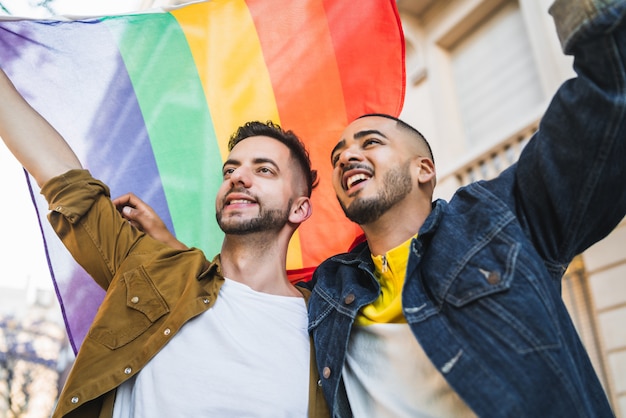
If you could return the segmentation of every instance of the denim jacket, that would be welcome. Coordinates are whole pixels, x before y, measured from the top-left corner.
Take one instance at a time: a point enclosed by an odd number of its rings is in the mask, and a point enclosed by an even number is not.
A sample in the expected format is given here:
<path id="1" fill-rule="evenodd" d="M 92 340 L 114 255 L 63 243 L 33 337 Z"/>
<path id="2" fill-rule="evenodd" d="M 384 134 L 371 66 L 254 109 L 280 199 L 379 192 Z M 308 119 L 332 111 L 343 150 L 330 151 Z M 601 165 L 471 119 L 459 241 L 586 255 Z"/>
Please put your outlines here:
<path id="1" fill-rule="evenodd" d="M 556 94 L 538 129 L 517 163 L 493 180 L 474 183 L 457 191 L 449 203 L 438 200 L 411 245 L 402 298 L 403 313 L 415 337 L 436 368 L 473 411 L 481 417 L 535 417 L 539 416 L 590 417 L 613 416 L 609 403 L 561 299 L 561 278 L 571 259 L 608 234 L 626 215 L 626 40 L 626 1 L 582 1 L 557 2 L 551 7 L 565 52 L 573 54 L 577 78 L 566 82 Z M 342 377 L 351 328 L 360 309 L 376 299 L 380 291 L 367 243 L 362 243 L 349 253 L 332 257 L 320 265 L 313 278 L 314 287 L 309 306 L 310 330 L 313 334 L 322 387 L 334 417 L 352 416 Z"/>

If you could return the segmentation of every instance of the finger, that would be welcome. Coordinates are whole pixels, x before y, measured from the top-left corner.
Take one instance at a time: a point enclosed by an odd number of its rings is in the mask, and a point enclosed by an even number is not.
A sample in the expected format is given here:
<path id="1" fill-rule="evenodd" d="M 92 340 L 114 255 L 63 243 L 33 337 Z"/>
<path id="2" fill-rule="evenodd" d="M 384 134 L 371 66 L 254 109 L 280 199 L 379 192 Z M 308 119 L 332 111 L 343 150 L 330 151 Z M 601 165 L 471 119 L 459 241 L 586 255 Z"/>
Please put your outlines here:
<path id="1" fill-rule="evenodd" d="M 118 211 L 123 214 L 123 208 L 127 207 L 131 207 L 131 203 L 130 200 L 127 195 L 125 195 L 112 200 L 112 202 Z"/>
<path id="2" fill-rule="evenodd" d="M 136 213 L 135 215 L 136 210 L 130 206 L 120 206 L 119 205 L 118 210 L 122 216 L 124 218 L 130 221 L 134 220 L 136 217 Z"/>
<path id="3" fill-rule="evenodd" d="M 125 206 L 136 207 L 141 204 L 143 204 L 143 200 L 142 202 L 137 196 L 132 193 L 127 193 L 113 200 L 114 205 L 119 208 Z"/>
<path id="4" fill-rule="evenodd" d="M 139 230 L 139 231 L 143 231 L 143 230 L 142 226 L 138 223 L 132 220 L 128 220 L 128 223 L 132 226 Z"/>
<path id="5" fill-rule="evenodd" d="M 126 219 L 133 222 L 133 223 L 138 229 L 143 230 L 150 227 L 151 224 L 154 224 L 155 218 L 152 213 L 141 208 L 134 208 L 130 206 L 124 206 L 121 210 L 122 216 Z"/>

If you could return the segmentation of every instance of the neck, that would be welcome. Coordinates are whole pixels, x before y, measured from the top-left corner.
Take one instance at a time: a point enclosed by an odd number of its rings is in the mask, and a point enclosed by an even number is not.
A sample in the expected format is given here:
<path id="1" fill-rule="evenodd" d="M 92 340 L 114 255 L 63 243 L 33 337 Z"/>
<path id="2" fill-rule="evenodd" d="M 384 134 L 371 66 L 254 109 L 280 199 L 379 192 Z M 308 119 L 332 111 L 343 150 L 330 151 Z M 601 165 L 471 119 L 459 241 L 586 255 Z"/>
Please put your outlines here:
<path id="1" fill-rule="evenodd" d="M 374 255 L 384 255 L 390 250 L 402 244 L 412 237 L 417 234 L 431 210 L 430 205 L 421 207 L 403 208 L 402 205 L 395 206 L 384 214 L 374 222 L 365 225 L 361 225 L 366 237 L 370 251 Z"/>
<path id="2" fill-rule="evenodd" d="M 247 285 L 256 291 L 283 296 L 301 296 L 300 292 L 288 281 L 286 270 L 286 259 L 288 240 L 277 238 L 276 234 L 249 234 L 247 235 L 227 235 L 224 240 L 220 256 L 223 275 L 230 279 Z"/>

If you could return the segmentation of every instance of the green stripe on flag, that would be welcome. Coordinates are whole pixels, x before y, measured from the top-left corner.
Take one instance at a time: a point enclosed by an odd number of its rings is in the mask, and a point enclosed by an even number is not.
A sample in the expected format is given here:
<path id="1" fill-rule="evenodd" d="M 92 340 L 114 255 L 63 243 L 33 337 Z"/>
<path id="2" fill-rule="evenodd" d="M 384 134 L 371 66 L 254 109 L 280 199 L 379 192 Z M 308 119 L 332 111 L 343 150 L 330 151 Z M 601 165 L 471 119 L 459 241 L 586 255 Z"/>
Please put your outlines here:
<path id="1" fill-rule="evenodd" d="M 168 13 L 156 13 L 125 16 L 113 16 L 105 18 L 105 23 L 117 41 L 143 115 L 159 171 L 177 237 L 187 245 L 203 249 L 209 258 L 220 251 L 223 234 L 215 222 L 215 197 L 221 182 L 221 158 L 204 92 L 187 41 L 176 19 Z"/>

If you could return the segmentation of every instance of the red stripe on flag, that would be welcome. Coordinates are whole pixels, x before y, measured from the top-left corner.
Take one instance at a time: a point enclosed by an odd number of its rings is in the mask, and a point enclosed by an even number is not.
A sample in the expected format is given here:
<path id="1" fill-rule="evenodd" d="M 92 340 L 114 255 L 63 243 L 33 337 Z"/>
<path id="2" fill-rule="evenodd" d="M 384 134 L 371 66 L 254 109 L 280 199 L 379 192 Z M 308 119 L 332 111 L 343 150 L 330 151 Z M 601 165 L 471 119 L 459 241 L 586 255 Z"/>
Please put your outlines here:
<path id="1" fill-rule="evenodd" d="M 248 6 L 256 26 L 274 89 L 282 126 L 295 131 L 307 144 L 314 167 L 319 172 L 320 184 L 313 196 L 313 217 L 299 227 L 304 268 L 316 265 L 332 254 L 346 251 L 360 232 L 360 228 L 345 218 L 336 200 L 331 181 L 330 151 L 338 140 L 349 119 L 366 112 L 380 111 L 398 115 L 401 107 L 404 81 L 402 37 L 395 8 L 388 0 L 364 0 L 355 8 L 354 3 L 333 1 L 285 2 L 279 11 L 272 7 L 271 2 L 248 0 Z M 367 9 L 366 14 L 359 12 L 360 20 L 352 17 L 356 9 Z M 273 13 L 272 22 L 259 18 L 268 13 Z M 371 67 L 382 66 L 376 73 Z M 382 20 L 387 23 L 371 24 Z"/>
<path id="2" fill-rule="evenodd" d="M 405 59 L 404 50 L 405 46 L 400 17 L 396 5 L 396 0 L 359 1 L 357 5 L 350 1 L 322 0 L 327 14 L 328 23 L 335 51 L 345 97 L 364 97 L 363 101 L 346 100 L 346 111 L 349 122 L 365 113 L 385 113 L 398 117 L 402 109 L 405 91 Z M 367 92 L 362 91 L 363 85 L 371 87 Z M 372 86 L 372 80 L 377 80 L 380 84 Z M 359 42 L 354 42 L 355 37 L 359 38 Z"/>

